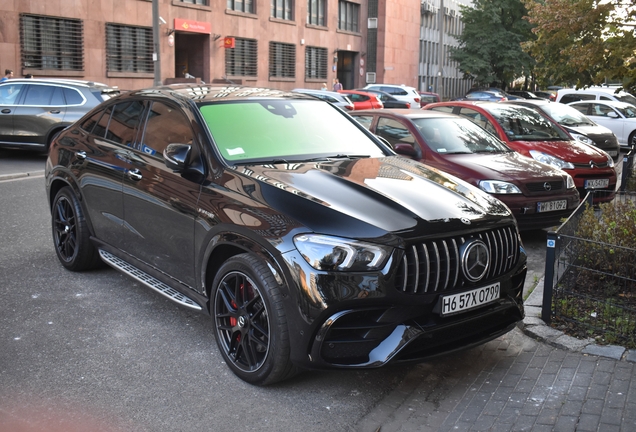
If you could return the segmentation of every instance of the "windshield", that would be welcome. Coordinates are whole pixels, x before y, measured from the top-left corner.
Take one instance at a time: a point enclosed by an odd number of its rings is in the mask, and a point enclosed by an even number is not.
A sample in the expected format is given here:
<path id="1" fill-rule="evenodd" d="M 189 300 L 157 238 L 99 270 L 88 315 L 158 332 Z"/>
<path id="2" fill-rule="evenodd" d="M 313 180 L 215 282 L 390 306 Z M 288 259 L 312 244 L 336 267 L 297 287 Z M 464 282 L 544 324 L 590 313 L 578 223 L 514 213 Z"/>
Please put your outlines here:
<path id="1" fill-rule="evenodd" d="M 627 103 L 636 106 L 636 98 L 630 94 L 628 93 L 623 93 L 619 94 L 615 94 L 616 99 L 620 100 L 619 101 Z"/>
<path id="2" fill-rule="evenodd" d="M 421 118 L 412 120 L 430 148 L 438 153 L 449 154 L 486 153 L 498 153 L 511 151 L 503 142 L 468 119 L 460 118 Z"/>
<path id="3" fill-rule="evenodd" d="M 339 157 L 350 155 L 373 157 L 386 156 L 385 152 L 351 120 L 338 109 L 322 101 L 300 100 L 249 100 L 236 102 L 219 102 L 200 106 L 200 111 L 222 156 L 228 161 L 235 163 L 262 162 L 286 162 L 310 160 L 328 156 Z"/>
<path id="4" fill-rule="evenodd" d="M 573 107 L 559 103 L 548 103 L 540 106 L 548 115 L 560 124 L 568 126 L 590 126 L 595 124 L 579 111 Z"/>
<path id="5" fill-rule="evenodd" d="M 613 106 L 626 118 L 635 118 L 636 116 L 636 109 L 633 105 L 627 104 L 621 104 L 615 103 Z"/>
<path id="6" fill-rule="evenodd" d="M 561 140 L 568 141 L 572 140 L 564 131 L 533 109 L 519 106 L 502 106 L 494 105 L 487 108 L 502 127 L 510 140 L 541 141 Z"/>

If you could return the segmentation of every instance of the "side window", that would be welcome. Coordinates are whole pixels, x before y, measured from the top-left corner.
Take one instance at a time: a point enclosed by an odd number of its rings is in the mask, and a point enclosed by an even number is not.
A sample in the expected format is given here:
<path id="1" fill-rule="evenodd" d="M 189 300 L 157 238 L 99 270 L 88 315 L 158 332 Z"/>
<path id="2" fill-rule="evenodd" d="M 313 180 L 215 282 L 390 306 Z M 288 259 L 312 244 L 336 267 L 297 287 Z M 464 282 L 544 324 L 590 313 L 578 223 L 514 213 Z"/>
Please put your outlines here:
<path id="1" fill-rule="evenodd" d="M 437 107 L 431 108 L 432 111 L 435 111 L 448 113 L 452 114 L 454 109 L 454 107 L 450 106 L 441 106 Z"/>
<path id="2" fill-rule="evenodd" d="M 585 103 L 583 104 L 577 104 L 571 105 L 571 106 L 585 115 L 589 115 L 588 112 L 589 104 Z"/>
<path id="3" fill-rule="evenodd" d="M 112 107 L 109 107 L 101 117 L 95 126 L 93 130 L 93 135 L 103 138 L 106 133 L 110 119 L 112 111 Z"/>
<path id="4" fill-rule="evenodd" d="M 97 112 L 82 123 L 80 126 L 83 130 L 89 133 L 90 133 L 94 130 L 93 129 L 98 122 L 104 111 L 100 110 Z"/>
<path id="5" fill-rule="evenodd" d="M 113 112 L 106 136 L 107 139 L 126 146 L 132 146 L 135 140 L 144 106 L 143 101 L 133 101 L 131 102 L 121 103 L 116 105 Z"/>
<path id="6" fill-rule="evenodd" d="M 600 100 L 613 100 L 613 99 L 607 96 L 601 95 L 600 98 Z"/>
<path id="7" fill-rule="evenodd" d="M 368 100 L 369 98 L 365 96 L 357 94 L 348 94 L 349 99 L 353 102 L 362 102 Z"/>
<path id="8" fill-rule="evenodd" d="M 475 110 L 469 108 L 465 108 L 461 107 L 459 112 L 459 116 L 460 115 L 467 118 L 476 124 L 485 129 L 487 124 L 488 124 L 488 120 L 482 114 Z"/>
<path id="9" fill-rule="evenodd" d="M 498 135 L 497 131 L 494 126 L 491 122 L 487 120 L 484 126 L 484 129 L 489 132 L 495 135 L 495 136 L 499 136 Z"/>
<path id="10" fill-rule="evenodd" d="M 80 105 L 84 103 L 84 98 L 77 90 L 65 87 L 64 89 L 64 93 L 67 105 Z"/>
<path id="11" fill-rule="evenodd" d="M 25 86 L 22 84 L 7 84 L 0 86 L 0 105 L 15 105 L 17 102 L 21 93 Z"/>
<path id="12" fill-rule="evenodd" d="M 37 85 L 29 85 L 27 91 L 25 99 L 23 102 L 23 105 L 34 106 L 46 106 L 50 105 L 53 94 L 55 87 L 51 86 Z"/>
<path id="13" fill-rule="evenodd" d="M 594 103 L 592 106 L 591 115 L 607 117 L 609 113 L 613 113 L 614 111 L 611 107 L 601 104 Z"/>
<path id="14" fill-rule="evenodd" d="M 55 87 L 51 101 L 51 105 L 54 106 L 64 106 L 65 104 L 65 99 L 63 93 L 63 89 L 59 87 Z"/>
<path id="15" fill-rule="evenodd" d="M 406 143 L 414 145 L 415 141 L 414 137 L 408 129 L 407 127 L 396 121 L 388 118 L 380 117 L 376 130 L 376 134 L 384 138 L 392 145 L 394 145 L 399 142 Z"/>
<path id="16" fill-rule="evenodd" d="M 151 155 L 161 158 L 164 150 L 170 143 L 179 143 L 188 144 L 193 142 L 193 133 L 189 122 L 185 115 L 175 108 L 159 102 L 153 102 L 150 108 L 142 141 L 138 146 L 138 150 Z"/>
<path id="17" fill-rule="evenodd" d="M 364 116 L 360 115 L 362 116 L 354 116 L 355 119 L 363 126 L 367 129 L 370 129 L 372 124 L 373 117 L 371 116 Z"/>

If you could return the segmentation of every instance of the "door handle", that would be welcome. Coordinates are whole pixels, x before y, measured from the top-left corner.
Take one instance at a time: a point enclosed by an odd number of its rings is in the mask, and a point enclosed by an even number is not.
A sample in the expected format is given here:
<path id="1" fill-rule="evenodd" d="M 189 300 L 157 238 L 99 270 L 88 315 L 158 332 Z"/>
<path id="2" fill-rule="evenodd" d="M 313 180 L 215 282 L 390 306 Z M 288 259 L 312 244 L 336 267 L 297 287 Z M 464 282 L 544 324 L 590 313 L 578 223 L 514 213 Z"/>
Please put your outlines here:
<path id="1" fill-rule="evenodd" d="M 75 154 L 77 158 L 81 160 L 85 160 L 87 157 L 87 155 L 85 151 L 77 151 Z"/>
<path id="2" fill-rule="evenodd" d="M 4 114 L 12 113 L 11 112 L 11 110 L 6 108 L 4 110 L 3 108 L 1 112 Z"/>
<path id="3" fill-rule="evenodd" d="M 141 173 L 138 169 L 132 169 L 134 170 L 129 170 L 128 173 L 129 178 L 135 181 L 140 181 L 142 178 L 143 177 Z"/>
<path id="4" fill-rule="evenodd" d="M 50 110 L 49 112 L 53 114 L 60 114 L 60 110 Z"/>

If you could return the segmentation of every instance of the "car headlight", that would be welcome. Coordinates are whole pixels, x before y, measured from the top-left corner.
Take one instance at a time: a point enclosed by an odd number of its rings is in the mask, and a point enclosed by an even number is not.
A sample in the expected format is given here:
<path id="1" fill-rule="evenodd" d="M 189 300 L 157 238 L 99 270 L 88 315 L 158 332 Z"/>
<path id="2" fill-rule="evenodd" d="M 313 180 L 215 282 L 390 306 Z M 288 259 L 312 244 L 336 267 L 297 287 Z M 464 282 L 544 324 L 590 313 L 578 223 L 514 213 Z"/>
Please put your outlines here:
<path id="1" fill-rule="evenodd" d="M 567 189 L 571 189 L 575 188 L 575 184 L 574 180 L 572 176 L 566 173 L 566 187 Z"/>
<path id="2" fill-rule="evenodd" d="M 520 194 L 522 193 L 518 187 L 512 183 L 494 180 L 483 180 L 479 182 L 479 187 L 486 192 L 493 194 Z"/>
<path id="3" fill-rule="evenodd" d="M 385 264 L 393 249 L 391 247 L 368 243 L 354 240 L 315 234 L 303 234 L 294 237 L 294 244 L 305 260 L 316 270 L 333 271 L 372 271 L 381 269 Z"/>
<path id="4" fill-rule="evenodd" d="M 595 146 L 595 142 L 586 136 L 581 134 L 571 132 L 570 135 L 575 139 L 583 143 L 590 145 Z"/>
<path id="5" fill-rule="evenodd" d="M 610 155 L 606 152 L 604 152 L 608 160 L 608 166 L 610 167 L 614 167 L 614 161 Z"/>
<path id="6" fill-rule="evenodd" d="M 574 169 L 574 165 L 571 163 L 545 153 L 540 152 L 536 150 L 530 150 L 529 152 L 533 159 L 538 161 L 555 167 L 561 169 Z"/>

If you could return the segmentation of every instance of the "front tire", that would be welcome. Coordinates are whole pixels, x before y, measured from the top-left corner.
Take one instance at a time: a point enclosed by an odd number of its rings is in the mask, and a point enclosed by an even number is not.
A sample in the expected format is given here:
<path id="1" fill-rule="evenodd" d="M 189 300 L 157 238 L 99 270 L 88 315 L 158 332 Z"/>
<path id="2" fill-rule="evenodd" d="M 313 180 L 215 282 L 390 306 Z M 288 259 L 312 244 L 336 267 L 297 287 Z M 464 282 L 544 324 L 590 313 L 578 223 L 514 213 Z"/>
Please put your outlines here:
<path id="1" fill-rule="evenodd" d="M 257 385 L 269 385 L 291 377 L 296 374 L 296 369 L 290 360 L 290 347 L 286 316 L 280 291 L 268 267 L 256 256 L 249 254 L 241 254 L 228 259 L 220 268 L 213 282 L 211 293 L 211 307 L 217 344 L 227 364 L 238 377 L 249 383 Z"/>
<path id="2" fill-rule="evenodd" d="M 82 271 L 97 267 L 101 262 L 97 250 L 90 240 L 90 233 L 80 203 L 69 186 L 59 190 L 53 202 L 52 211 L 52 230 L 54 245 L 58 258 L 64 267 L 72 271 Z"/>

